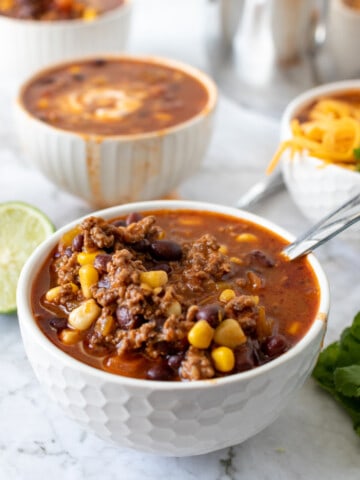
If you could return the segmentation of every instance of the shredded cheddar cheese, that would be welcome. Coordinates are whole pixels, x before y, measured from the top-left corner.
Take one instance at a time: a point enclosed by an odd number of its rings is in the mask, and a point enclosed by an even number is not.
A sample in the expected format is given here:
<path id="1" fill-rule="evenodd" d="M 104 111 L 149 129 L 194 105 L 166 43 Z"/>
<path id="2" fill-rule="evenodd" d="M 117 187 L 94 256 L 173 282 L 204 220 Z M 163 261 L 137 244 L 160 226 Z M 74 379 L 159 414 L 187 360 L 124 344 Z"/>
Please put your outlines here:
<path id="1" fill-rule="evenodd" d="M 308 114 L 308 120 L 302 123 L 297 119 L 291 120 L 291 127 L 292 137 L 282 142 L 271 161 L 267 169 L 267 173 L 271 173 L 285 152 L 290 151 L 291 159 L 298 152 L 305 151 L 314 157 L 321 159 L 325 162 L 332 163 L 354 170 L 358 169 L 360 157 L 360 103 L 352 103 L 345 101 L 330 99 L 321 99 L 311 108 Z"/>

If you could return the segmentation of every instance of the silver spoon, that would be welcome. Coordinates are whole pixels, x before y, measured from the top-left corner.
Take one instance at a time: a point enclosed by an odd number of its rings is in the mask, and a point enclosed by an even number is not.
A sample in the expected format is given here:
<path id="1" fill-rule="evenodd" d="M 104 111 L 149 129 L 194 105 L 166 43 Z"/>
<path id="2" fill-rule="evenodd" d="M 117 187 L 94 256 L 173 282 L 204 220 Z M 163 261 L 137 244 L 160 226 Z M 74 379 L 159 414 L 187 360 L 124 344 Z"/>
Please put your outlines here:
<path id="1" fill-rule="evenodd" d="M 240 197 L 236 203 L 236 208 L 246 208 L 257 203 L 261 200 L 268 197 L 281 190 L 285 188 L 284 181 L 283 183 L 282 175 L 280 169 L 269 176 L 260 181 L 251 187 L 245 194 Z"/>
<path id="2" fill-rule="evenodd" d="M 284 249 L 282 253 L 290 260 L 293 260 L 312 251 L 355 223 L 360 220 L 360 192 L 348 201 L 327 215 L 312 227 Z"/>

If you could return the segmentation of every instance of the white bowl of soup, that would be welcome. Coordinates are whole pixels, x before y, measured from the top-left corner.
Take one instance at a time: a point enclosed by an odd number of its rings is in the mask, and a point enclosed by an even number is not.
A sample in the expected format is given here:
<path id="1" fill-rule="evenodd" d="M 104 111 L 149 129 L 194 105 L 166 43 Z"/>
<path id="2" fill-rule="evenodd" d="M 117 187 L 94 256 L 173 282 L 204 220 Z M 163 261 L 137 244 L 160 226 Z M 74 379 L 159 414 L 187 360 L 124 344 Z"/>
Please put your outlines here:
<path id="1" fill-rule="evenodd" d="M 294 201 L 306 218 L 314 222 L 345 202 L 360 191 L 360 81 L 353 80 L 327 84 L 307 91 L 294 99 L 285 110 L 281 122 L 281 144 L 274 160 L 281 160 L 281 167 L 286 186 Z M 343 234 L 349 238 L 356 234 L 358 227 L 354 226 Z"/>
<path id="2" fill-rule="evenodd" d="M 42 71 L 28 80 L 21 88 L 16 107 L 17 127 L 25 159 L 58 186 L 98 207 L 109 206 L 139 200 L 148 200 L 166 195 L 192 174 L 200 167 L 211 137 L 217 96 L 216 86 L 208 76 L 191 66 L 167 59 L 127 56 L 89 58 L 58 65 Z"/>
<path id="3" fill-rule="evenodd" d="M 0 72 L 4 78 L 10 79 L 17 84 L 33 73 L 50 64 L 83 55 L 88 55 L 102 53 L 118 53 L 124 50 L 129 32 L 132 7 L 132 0 L 87 0 L 83 2 L 76 0 L 55 0 L 51 2 L 44 0 L 33 2 L 29 0 L 5 0 L 0 3 Z"/>
<path id="4" fill-rule="evenodd" d="M 27 355 L 37 377 L 54 402 L 63 409 L 64 413 L 95 433 L 121 446 L 159 455 L 172 456 L 199 455 L 242 442 L 259 432 L 276 419 L 311 373 L 324 337 L 329 306 L 329 289 L 324 273 L 313 254 L 290 262 L 281 254 L 282 250 L 293 238 L 291 234 L 262 218 L 238 209 L 206 203 L 170 200 L 143 202 L 114 207 L 75 221 L 61 229 L 39 247 L 27 262 L 21 274 L 17 292 L 18 318 Z"/>

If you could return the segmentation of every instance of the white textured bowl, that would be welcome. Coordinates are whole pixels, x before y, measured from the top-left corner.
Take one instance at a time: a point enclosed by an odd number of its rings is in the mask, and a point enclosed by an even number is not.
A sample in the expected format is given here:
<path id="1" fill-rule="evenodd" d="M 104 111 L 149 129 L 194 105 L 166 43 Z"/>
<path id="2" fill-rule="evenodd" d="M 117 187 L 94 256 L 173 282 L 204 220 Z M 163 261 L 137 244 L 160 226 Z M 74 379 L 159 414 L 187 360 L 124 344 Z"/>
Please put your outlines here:
<path id="1" fill-rule="evenodd" d="M 305 217 L 313 222 L 318 220 L 331 211 L 349 199 L 360 191 L 360 173 L 351 171 L 333 164 L 325 164 L 319 159 L 310 156 L 307 152 L 303 151 L 302 153 L 296 154 L 292 160 L 288 151 L 282 156 L 281 165 L 285 183 L 294 201 Z M 292 137 L 290 125 L 292 119 L 308 105 L 321 96 L 326 95 L 337 94 L 356 89 L 360 91 L 360 80 L 352 80 L 327 84 L 307 91 L 297 97 L 287 106 L 282 117 L 281 126 L 281 141 L 286 140 Z M 345 233 L 350 239 L 353 235 L 359 228 L 355 226 Z"/>
<path id="2" fill-rule="evenodd" d="M 124 48 L 129 34 L 132 0 L 125 0 L 124 4 L 99 16 L 92 21 L 76 20 L 42 21 L 16 19 L 3 16 L 0 16 L 0 74 L 16 82 L 21 82 L 29 75 L 51 63 L 62 61 L 78 56 L 106 53 L 120 53 Z"/>
<path id="3" fill-rule="evenodd" d="M 26 161 L 39 170 L 51 181 L 61 188 L 84 199 L 93 206 L 104 207 L 136 201 L 158 198 L 170 192 L 198 169 L 203 159 L 211 137 L 213 124 L 213 116 L 217 99 L 217 90 L 213 81 L 206 75 L 193 67 L 171 60 L 152 57 L 127 57 L 123 55 L 109 58 L 134 58 L 172 67 L 193 76 L 204 86 L 208 93 L 208 101 L 199 113 L 187 121 L 166 129 L 140 134 L 96 137 L 58 129 L 38 120 L 25 109 L 21 101 L 22 92 L 31 79 L 22 87 L 16 105 L 15 113 L 18 133 Z"/>
<path id="4" fill-rule="evenodd" d="M 320 305 L 314 321 L 306 335 L 290 350 L 273 361 L 249 371 L 222 378 L 190 382 L 164 382 L 134 379 L 107 373 L 79 362 L 59 349 L 40 331 L 33 317 L 31 306 L 31 289 L 39 269 L 64 232 L 79 222 L 78 220 L 61 229 L 36 249 L 24 267 L 18 284 L 17 301 L 21 332 L 27 355 L 37 377 L 54 402 L 62 407 L 65 413 L 93 432 L 124 447 L 166 456 L 185 456 L 202 454 L 242 442 L 263 429 L 278 417 L 281 411 L 310 374 L 319 353 L 326 328 L 326 323 L 329 307 L 329 291 L 327 281 L 322 269 L 313 255 L 308 257 L 320 287 Z M 205 203 L 178 201 L 154 201 L 126 205 L 97 212 L 100 216 L 109 219 L 135 211 L 141 212 L 160 209 L 188 209 L 218 212 L 249 220 L 266 228 L 289 240 L 294 239 L 291 235 L 268 221 L 249 213 L 232 208 Z"/>

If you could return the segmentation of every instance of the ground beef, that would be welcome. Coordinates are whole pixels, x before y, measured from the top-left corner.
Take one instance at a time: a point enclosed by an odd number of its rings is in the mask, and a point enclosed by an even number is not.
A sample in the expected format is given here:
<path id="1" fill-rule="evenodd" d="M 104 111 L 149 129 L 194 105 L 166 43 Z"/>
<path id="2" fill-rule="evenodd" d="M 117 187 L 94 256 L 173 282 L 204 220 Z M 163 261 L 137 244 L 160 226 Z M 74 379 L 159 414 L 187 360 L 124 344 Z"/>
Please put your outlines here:
<path id="1" fill-rule="evenodd" d="M 57 276 L 58 284 L 63 285 L 71 283 L 77 284 L 78 280 L 78 276 L 79 266 L 77 262 L 77 254 L 73 253 L 69 256 L 67 251 L 63 251 L 65 252 L 56 260 L 57 261 L 53 264 L 54 272 Z"/>
<path id="2" fill-rule="evenodd" d="M 182 361 L 180 371 L 180 378 L 187 380 L 196 380 L 212 378 L 215 373 L 212 363 L 206 351 L 197 349 L 191 345 L 187 351 L 184 361 Z"/>
<path id="3" fill-rule="evenodd" d="M 95 248 L 96 249 L 111 248 L 114 244 L 115 239 L 117 234 L 117 228 L 113 225 L 100 218 L 96 217 L 88 217 L 82 222 L 81 227 L 82 232 L 84 236 L 84 244 L 85 250 L 90 251 Z"/>

